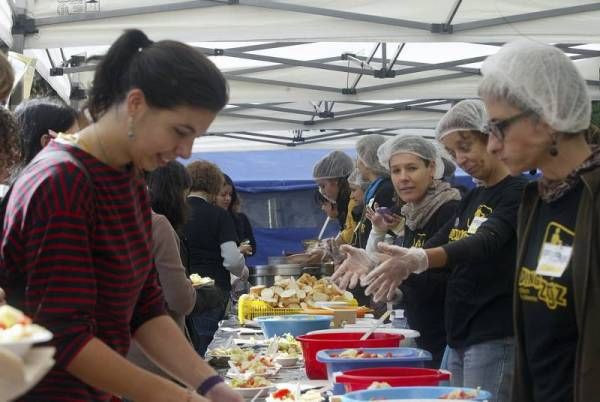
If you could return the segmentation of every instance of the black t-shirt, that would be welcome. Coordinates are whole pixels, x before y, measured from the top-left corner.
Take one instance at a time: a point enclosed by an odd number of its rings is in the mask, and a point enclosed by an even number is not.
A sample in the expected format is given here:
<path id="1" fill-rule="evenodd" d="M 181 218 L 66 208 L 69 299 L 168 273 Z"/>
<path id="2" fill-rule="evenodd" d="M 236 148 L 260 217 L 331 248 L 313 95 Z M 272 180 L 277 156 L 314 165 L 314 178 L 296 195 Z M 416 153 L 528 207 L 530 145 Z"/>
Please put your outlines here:
<path id="1" fill-rule="evenodd" d="M 452 269 L 448 282 L 446 297 L 446 317 L 445 321 L 448 344 L 454 348 L 461 348 L 487 341 L 513 336 L 512 301 L 516 254 L 516 229 L 517 213 L 523 189 L 527 182 L 525 178 L 508 176 L 492 187 L 478 187 L 470 191 L 462 201 L 454 217 L 426 244 L 426 248 L 442 246 L 448 255 L 448 266 Z"/>
<path id="2" fill-rule="evenodd" d="M 230 279 L 230 273 L 223 266 L 220 245 L 229 241 L 237 242 L 237 235 L 232 217 L 226 210 L 211 204 L 198 197 L 189 197 L 190 215 L 188 220 L 183 229 L 188 248 L 190 266 L 188 271 L 204 276 L 208 276 L 214 279 L 217 286 L 226 291 L 231 290 Z"/>
<path id="3" fill-rule="evenodd" d="M 581 183 L 559 199 L 551 203 L 539 202 L 527 238 L 527 250 L 524 256 L 524 266 L 520 267 L 518 284 L 522 315 L 526 361 L 528 370 L 534 386 L 533 392 L 535 401 L 543 402 L 573 401 L 573 386 L 576 348 L 578 333 L 574 309 L 572 273 L 570 254 L 575 235 L 574 229 L 583 185 Z M 562 263 L 547 263 L 549 255 L 562 255 Z"/>
<path id="4" fill-rule="evenodd" d="M 404 281 L 400 287 L 404 295 L 403 301 L 407 320 L 410 327 L 420 332 L 421 336 L 417 340 L 417 346 L 431 352 L 433 357 L 430 367 L 439 368 L 446 344 L 446 332 L 444 326 L 444 303 L 449 269 L 432 269 L 419 274 L 412 274 Z M 405 226 L 405 234 L 402 246 L 422 248 L 427 240 L 431 237 L 453 217 L 459 204 L 458 200 L 448 202 L 440 206 L 424 226 L 413 231 Z"/>

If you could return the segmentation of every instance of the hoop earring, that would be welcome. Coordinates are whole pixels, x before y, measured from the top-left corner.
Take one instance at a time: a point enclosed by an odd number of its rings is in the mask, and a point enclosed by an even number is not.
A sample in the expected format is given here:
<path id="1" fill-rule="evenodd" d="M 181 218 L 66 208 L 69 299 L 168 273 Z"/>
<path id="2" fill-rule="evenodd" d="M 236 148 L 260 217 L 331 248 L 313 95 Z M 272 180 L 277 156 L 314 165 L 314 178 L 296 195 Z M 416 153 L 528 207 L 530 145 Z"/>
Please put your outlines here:
<path id="1" fill-rule="evenodd" d="M 135 134 L 133 130 L 133 121 L 130 117 L 129 119 L 128 126 L 128 131 L 127 136 L 129 140 L 133 140 L 135 138 Z"/>

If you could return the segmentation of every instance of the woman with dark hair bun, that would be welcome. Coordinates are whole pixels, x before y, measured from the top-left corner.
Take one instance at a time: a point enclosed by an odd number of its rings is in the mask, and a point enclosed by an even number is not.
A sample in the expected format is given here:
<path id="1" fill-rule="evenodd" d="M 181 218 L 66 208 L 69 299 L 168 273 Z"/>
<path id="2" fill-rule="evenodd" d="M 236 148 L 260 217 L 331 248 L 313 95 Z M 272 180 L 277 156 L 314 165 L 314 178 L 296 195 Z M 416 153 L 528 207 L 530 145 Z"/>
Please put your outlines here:
<path id="1" fill-rule="evenodd" d="M 15 110 L 15 115 L 20 126 L 21 134 L 21 149 L 23 161 L 23 166 L 27 164 L 49 143 L 51 139 L 56 137 L 57 133 L 74 133 L 79 131 L 76 110 L 71 107 L 58 98 L 50 98 L 32 98 L 21 103 Z"/>
<path id="2" fill-rule="evenodd" d="M 60 134 L 45 147 L 21 173 L 8 200 L 0 249 L 0 285 L 6 292 L 9 303 L 22 308 L 34 321 L 53 332 L 56 364 L 42 381 L 21 399 L 25 401 L 68 400 L 106 402 L 114 395 L 130 400 L 150 402 L 187 401 L 242 402 L 241 396 L 226 385 L 213 369 L 198 356 L 174 321 L 167 313 L 153 258 L 151 207 L 146 185 L 140 172 L 154 170 L 178 158 L 189 158 L 195 139 L 205 133 L 217 114 L 228 102 L 227 83 L 217 67 L 198 51 L 182 43 L 166 40 L 153 42 L 140 30 L 128 30 L 117 39 L 97 67 L 89 99 L 92 124 L 75 134 Z M 178 381 L 174 382 L 135 366 L 124 358 L 133 339 L 148 357 Z"/>

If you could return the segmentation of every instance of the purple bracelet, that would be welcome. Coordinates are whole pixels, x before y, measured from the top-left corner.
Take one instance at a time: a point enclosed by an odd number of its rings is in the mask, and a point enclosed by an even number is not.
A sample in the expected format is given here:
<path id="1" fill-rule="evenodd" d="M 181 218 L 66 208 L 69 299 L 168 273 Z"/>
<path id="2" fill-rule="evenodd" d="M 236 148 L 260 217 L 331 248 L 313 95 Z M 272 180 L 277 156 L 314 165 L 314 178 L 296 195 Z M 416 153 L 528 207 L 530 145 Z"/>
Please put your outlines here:
<path id="1" fill-rule="evenodd" d="M 200 395 L 204 396 L 216 385 L 220 383 L 223 383 L 224 381 L 222 377 L 218 375 L 214 375 L 205 379 L 200 385 L 197 390 L 197 391 Z"/>

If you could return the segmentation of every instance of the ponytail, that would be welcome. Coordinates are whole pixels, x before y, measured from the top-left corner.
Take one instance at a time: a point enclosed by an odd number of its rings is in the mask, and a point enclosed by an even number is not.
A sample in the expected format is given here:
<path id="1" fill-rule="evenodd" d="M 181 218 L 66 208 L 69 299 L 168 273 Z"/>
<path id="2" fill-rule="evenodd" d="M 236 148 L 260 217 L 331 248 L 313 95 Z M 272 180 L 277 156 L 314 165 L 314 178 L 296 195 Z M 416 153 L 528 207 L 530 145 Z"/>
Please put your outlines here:
<path id="1" fill-rule="evenodd" d="M 124 100 L 129 90 L 137 88 L 143 92 L 147 103 L 151 106 L 161 108 L 172 108 L 181 105 L 204 108 L 216 113 L 224 107 L 228 100 L 228 90 L 225 78 L 213 63 L 197 50 L 183 43 L 168 40 L 153 42 L 140 30 L 126 30 L 113 44 L 97 67 L 92 88 L 90 94 L 89 111 L 95 122 L 112 107 Z"/>

